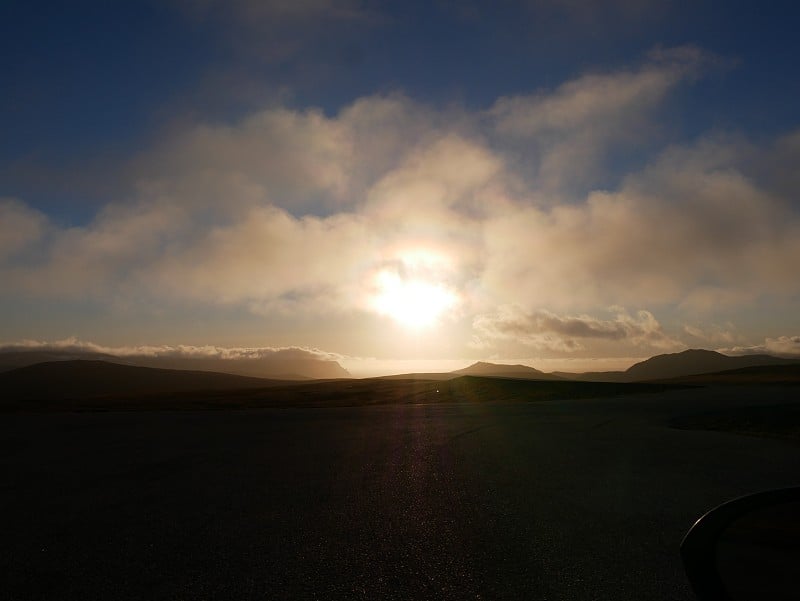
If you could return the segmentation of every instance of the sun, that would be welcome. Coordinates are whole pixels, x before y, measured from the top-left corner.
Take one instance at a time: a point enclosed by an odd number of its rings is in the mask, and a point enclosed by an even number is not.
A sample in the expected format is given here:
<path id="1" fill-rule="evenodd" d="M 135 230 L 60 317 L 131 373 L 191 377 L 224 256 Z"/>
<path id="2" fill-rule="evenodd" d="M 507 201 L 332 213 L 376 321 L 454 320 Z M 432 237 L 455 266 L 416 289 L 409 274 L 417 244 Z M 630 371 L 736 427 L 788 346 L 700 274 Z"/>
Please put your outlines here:
<path id="1" fill-rule="evenodd" d="M 377 293 L 372 299 L 373 308 L 377 313 L 388 316 L 401 325 L 409 329 L 416 330 L 426 329 L 436 324 L 447 311 L 455 306 L 457 299 L 456 295 L 443 285 L 419 279 L 405 279 L 396 273 L 389 271 L 383 271 L 376 276 Z"/>

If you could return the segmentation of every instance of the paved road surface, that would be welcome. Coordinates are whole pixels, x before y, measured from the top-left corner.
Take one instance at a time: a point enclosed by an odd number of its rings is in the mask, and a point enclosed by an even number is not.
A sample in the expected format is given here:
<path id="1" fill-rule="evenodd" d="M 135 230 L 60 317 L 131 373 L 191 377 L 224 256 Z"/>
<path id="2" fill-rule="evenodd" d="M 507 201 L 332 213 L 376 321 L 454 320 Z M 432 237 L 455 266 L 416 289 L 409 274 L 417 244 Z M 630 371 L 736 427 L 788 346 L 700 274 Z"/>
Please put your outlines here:
<path id="1" fill-rule="evenodd" d="M 702 512 L 736 495 L 800 482 L 800 444 L 721 433 L 676 430 L 666 427 L 668 417 L 722 405 L 797 400 L 799 389 L 709 390 L 599 400 L 504 404 L 236 411 L 0 415 L 0 599 L 487 599 L 609 600 L 692 599 L 678 556 L 678 546 L 685 531 Z"/>

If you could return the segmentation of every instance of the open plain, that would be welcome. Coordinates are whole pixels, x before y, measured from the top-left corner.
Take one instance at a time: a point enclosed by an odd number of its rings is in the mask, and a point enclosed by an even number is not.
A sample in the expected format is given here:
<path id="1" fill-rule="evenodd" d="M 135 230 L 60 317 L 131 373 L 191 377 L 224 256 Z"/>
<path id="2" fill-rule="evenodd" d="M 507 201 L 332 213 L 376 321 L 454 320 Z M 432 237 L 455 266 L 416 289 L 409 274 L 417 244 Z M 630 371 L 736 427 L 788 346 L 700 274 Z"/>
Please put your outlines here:
<path id="1" fill-rule="evenodd" d="M 684 533 L 702 513 L 733 496 L 800 483 L 800 445 L 794 440 L 671 427 L 686 416 L 751 406 L 800 406 L 797 386 L 713 386 L 591 399 L 417 403 L 340 407 L 280 407 L 238 410 L 30 412 L 4 413 L 0 421 L 1 589 L 7 599 L 597 599 L 692 599 L 677 552 Z"/>

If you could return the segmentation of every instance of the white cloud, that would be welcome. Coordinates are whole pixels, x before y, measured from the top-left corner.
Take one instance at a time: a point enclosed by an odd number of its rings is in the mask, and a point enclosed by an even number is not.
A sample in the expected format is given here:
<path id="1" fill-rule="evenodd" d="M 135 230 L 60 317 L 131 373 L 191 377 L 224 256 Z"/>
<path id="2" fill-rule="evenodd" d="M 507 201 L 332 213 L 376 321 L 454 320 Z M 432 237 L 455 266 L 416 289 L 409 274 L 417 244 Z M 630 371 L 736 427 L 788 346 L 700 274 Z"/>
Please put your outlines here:
<path id="1" fill-rule="evenodd" d="M 107 346 L 72 337 L 56 341 L 25 340 L 11 343 L 0 344 L 0 353 L 34 351 L 68 353 L 97 353 L 126 358 L 169 358 L 234 360 L 257 359 L 312 360 L 339 361 L 347 357 L 313 348 L 295 347 L 223 347 L 211 345 L 200 346 L 182 345 Z"/>
<path id="2" fill-rule="evenodd" d="M 171 251 L 137 276 L 142 285 L 158 296 L 216 303 L 233 303 L 277 299 L 285 295 L 308 296 L 320 309 L 338 309 L 345 301 L 342 296 L 368 266 L 372 252 L 371 234 L 364 219 L 352 214 L 342 214 L 324 218 L 308 217 L 296 218 L 274 207 L 252 209 L 232 224 L 213 227 L 198 234 L 195 239 Z"/>
<path id="3" fill-rule="evenodd" d="M 527 137 L 587 128 L 617 129 L 619 122 L 631 117 L 631 111 L 640 112 L 650 110 L 659 103 L 675 84 L 695 70 L 700 54 L 687 56 L 690 60 L 650 63 L 638 70 L 603 74 L 589 74 L 563 84 L 554 91 L 548 91 L 526 96 L 503 97 L 497 100 L 488 113 L 495 119 L 497 130 L 506 135 L 517 137 Z M 627 131 L 619 131 L 617 135 L 628 135 Z"/>
<path id="4" fill-rule="evenodd" d="M 795 273 L 795 257 L 800 256 L 800 220 L 780 199 L 774 198 L 736 169 L 726 157 L 735 153 L 735 143 L 703 141 L 692 147 L 670 149 L 643 172 L 630 175 L 616 192 L 592 192 L 583 203 L 559 205 L 549 209 L 521 207 L 486 222 L 488 264 L 483 276 L 483 286 L 501 292 L 506 301 L 535 306 L 574 307 L 618 304 L 643 306 L 679 304 L 686 310 L 707 310 L 725 304 L 738 307 L 765 295 L 787 296 L 800 289 Z"/>
<path id="5" fill-rule="evenodd" d="M 533 94 L 499 98 L 487 112 L 496 132 L 506 140 L 515 160 L 534 171 L 527 177 L 532 185 L 557 199 L 561 193 L 580 184 L 591 184 L 600 173 L 612 150 L 624 146 L 641 146 L 658 137 L 656 125 L 650 118 L 670 92 L 683 82 L 693 78 L 715 59 L 698 48 L 687 46 L 652 52 L 649 60 L 639 68 L 608 73 L 587 74 L 565 83 L 554 90 L 541 91 Z"/>
<path id="6" fill-rule="evenodd" d="M 720 352 L 733 355 L 758 354 L 769 354 L 782 357 L 800 359 L 800 336 L 781 336 L 766 338 L 763 344 L 747 346 L 738 346 L 720 350 Z"/>
<path id="7" fill-rule="evenodd" d="M 256 312 L 287 311 L 313 307 L 318 310 L 362 309 L 365 305 L 365 282 L 386 265 L 398 265 L 407 271 L 421 254 L 439 257 L 439 268 L 425 277 L 444 277 L 459 285 L 476 273 L 481 252 L 480 217 L 493 184 L 503 174 L 503 164 L 487 146 L 454 133 L 426 127 L 436 120 L 401 96 L 360 99 L 333 120 L 312 112 L 288 114 L 286 109 L 268 112 L 221 133 L 204 131 L 179 141 L 178 146 L 162 153 L 179 158 L 178 166 L 159 159 L 162 184 L 149 183 L 143 192 L 156 195 L 160 203 L 203 217 L 210 212 L 219 224 L 195 229 L 172 243 L 161 258 L 135 274 L 139 287 L 167 297 L 225 303 L 247 302 Z M 312 209 L 328 216 L 297 216 L 307 198 L 323 199 Z M 278 167 L 269 167 L 271 156 L 282 157 Z M 316 177 L 336 172 L 337 178 Z M 318 147 L 340 151 L 315 152 Z M 427 130 L 419 139 L 413 134 Z M 338 185 L 319 184 L 335 180 Z"/>
<path id="8" fill-rule="evenodd" d="M 334 316 L 369 311 L 370 284 L 381 271 L 417 278 L 453 292 L 459 300 L 451 321 L 473 322 L 479 345 L 521 341 L 528 345 L 569 350 L 601 344 L 643 345 L 664 349 L 676 343 L 654 317 L 666 312 L 692 324 L 686 333 L 725 345 L 724 333 L 703 324 L 704 312 L 724 306 L 736 310 L 759 300 L 788 299 L 800 293 L 795 261 L 800 254 L 800 219 L 781 186 L 765 181 L 765 173 L 783 173 L 787 180 L 797 144 L 792 135 L 761 146 L 736 137 L 707 136 L 687 145 L 669 147 L 611 189 L 597 189 L 566 203 L 563 176 L 589 169 L 609 146 L 641 143 L 626 133 L 644 123 L 671 88 L 695 75 L 706 58 L 693 48 L 682 48 L 649 59 L 638 69 L 581 77 L 550 92 L 499 100 L 490 111 L 440 110 L 399 95 L 363 97 L 335 114 L 270 106 L 234 123 L 198 124 L 167 136 L 134 166 L 140 186 L 137 198 L 109 203 L 87 226 L 61 229 L 18 200 L 0 202 L 0 266 L 5 295 L 152 303 L 167 311 L 190 305 L 240 307 L 277 320 L 314 314 Z M 619 305 L 653 310 L 604 320 L 592 316 L 598 308 Z M 537 147 L 531 162 L 522 164 L 515 159 L 522 138 Z M 24 263 L 14 256 L 25 250 Z"/>
<path id="9" fill-rule="evenodd" d="M 338 204 L 347 191 L 349 168 L 353 161 L 353 142 L 345 126 L 337 120 L 326 118 L 319 110 L 295 111 L 284 108 L 272 108 L 257 113 L 236 124 L 199 124 L 164 142 L 157 150 L 141 160 L 139 168 L 143 173 L 139 183 L 142 194 L 163 199 L 167 202 L 205 208 L 213 214 L 227 214 L 242 206 L 271 203 L 284 207 L 308 211 L 313 208 L 314 200 Z"/>
<path id="10" fill-rule="evenodd" d="M 714 324 L 710 324 L 705 326 L 697 326 L 688 324 L 684 325 L 684 332 L 689 335 L 698 340 L 715 345 L 722 344 L 732 344 L 741 336 L 737 335 L 735 326 L 731 323 L 727 323 L 722 326 Z"/>
<path id="11" fill-rule="evenodd" d="M 756 150 L 747 156 L 748 162 L 741 161 L 740 166 L 746 173 L 766 186 L 773 193 L 777 196 L 795 200 L 795 207 L 797 199 L 797 192 L 800 188 L 800 171 L 797 167 L 800 162 L 800 128 L 779 136 L 770 144 L 760 152 Z"/>
<path id="12" fill-rule="evenodd" d="M 239 209 L 268 204 L 281 207 L 298 216 L 309 213 L 320 215 L 349 210 L 363 202 L 371 187 L 394 170 L 411 160 L 415 153 L 431 152 L 427 148 L 454 133 L 455 126 L 442 115 L 399 94 L 359 98 L 334 116 L 327 116 L 317 109 L 295 110 L 280 106 L 264 108 L 235 123 L 199 123 L 174 133 L 137 161 L 134 167 L 142 197 L 188 206 L 197 212 L 204 211 L 216 218 L 229 215 Z"/>
<path id="13" fill-rule="evenodd" d="M 40 212 L 27 206 L 19 200 L 8 198 L 0 198 L 0 261 L 41 241 L 49 226 L 47 217 Z"/>
<path id="14" fill-rule="evenodd" d="M 180 208 L 163 204 L 143 203 L 129 206 L 114 204 L 107 205 L 88 226 L 57 230 L 55 227 L 42 253 L 44 257 L 38 265 L 12 269 L 7 274 L 8 280 L 15 289 L 34 295 L 77 298 L 106 298 L 116 292 L 125 292 L 137 271 L 153 262 L 161 260 L 167 250 L 169 238 L 181 232 L 188 217 Z"/>

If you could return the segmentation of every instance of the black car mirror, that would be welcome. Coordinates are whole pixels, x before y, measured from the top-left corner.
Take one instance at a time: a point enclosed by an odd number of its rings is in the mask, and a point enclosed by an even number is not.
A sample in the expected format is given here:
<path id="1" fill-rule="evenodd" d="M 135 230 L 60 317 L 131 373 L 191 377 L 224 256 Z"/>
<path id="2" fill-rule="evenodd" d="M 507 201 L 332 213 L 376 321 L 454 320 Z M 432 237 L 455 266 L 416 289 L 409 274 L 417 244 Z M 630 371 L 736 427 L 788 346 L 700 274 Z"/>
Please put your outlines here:
<path id="1" fill-rule="evenodd" d="M 687 576 L 700 601 L 778 601 L 800 599 L 800 487 L 763 492 L 739 498 L 721 505 L 701 517 L 688 532 L 681 545 L 681 553 Z"/>

